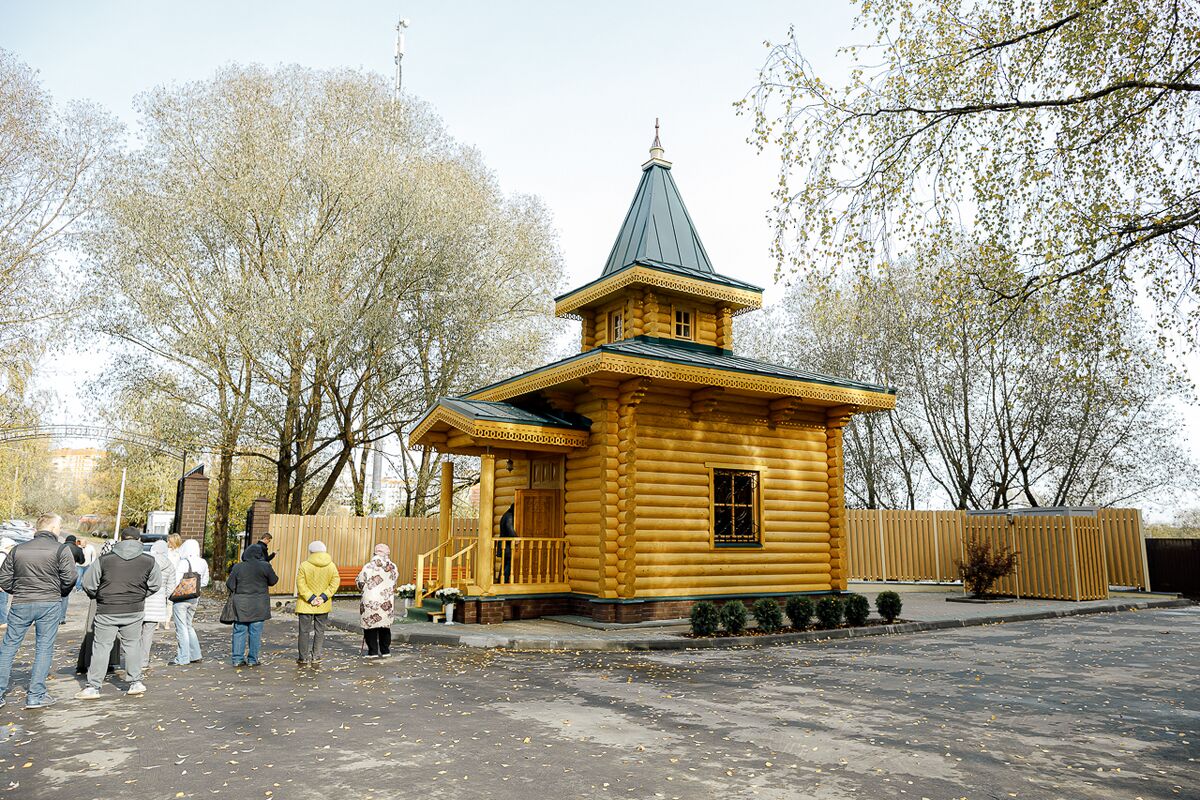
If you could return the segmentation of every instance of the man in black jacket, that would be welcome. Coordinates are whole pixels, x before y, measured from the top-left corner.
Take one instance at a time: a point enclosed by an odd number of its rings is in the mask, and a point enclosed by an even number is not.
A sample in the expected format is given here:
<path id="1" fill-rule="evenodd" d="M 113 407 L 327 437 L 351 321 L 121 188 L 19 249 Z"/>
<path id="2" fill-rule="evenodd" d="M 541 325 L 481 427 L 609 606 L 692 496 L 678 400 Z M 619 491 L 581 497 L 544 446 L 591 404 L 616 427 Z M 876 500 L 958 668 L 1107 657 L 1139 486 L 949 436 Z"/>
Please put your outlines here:
<path id="1" fill-rule="evenodd" d="M 76 537 L 73 535 L 67 535 L 63 543 L 69 548 L 76 566 L 76 586 L 78 586 L 82 578 L 82 565 L 85 559 L 82 548 L 78 546 Z M 70 598 L 69 592 L 61 599 L 62 616 L 59 624 L 65 624 L 68 610 L 68 605 Z"/>
<path id="2" fill-rule="evenodd" d="M 26 700 L 26 708 L 39 708 L 52 705 L 56 700 L 48 694 L 45 683 L 52 665 L 54 646 L 62 613 L 61 600 L 73 589 L 76 577 L 75 562 L 68 547 L 58 542 L 57 537 L 62 521 L 57 514 L 44 514 L 37 521 L 37 532 L 31 541 L 15 546 L 0 567 L 0 588 L 11 595 L 9 624 L 0 647 L 0 706 L 4 705 L 10 682 L 13 661 L 30 627 L 35 628 L 35 653 Z"/>

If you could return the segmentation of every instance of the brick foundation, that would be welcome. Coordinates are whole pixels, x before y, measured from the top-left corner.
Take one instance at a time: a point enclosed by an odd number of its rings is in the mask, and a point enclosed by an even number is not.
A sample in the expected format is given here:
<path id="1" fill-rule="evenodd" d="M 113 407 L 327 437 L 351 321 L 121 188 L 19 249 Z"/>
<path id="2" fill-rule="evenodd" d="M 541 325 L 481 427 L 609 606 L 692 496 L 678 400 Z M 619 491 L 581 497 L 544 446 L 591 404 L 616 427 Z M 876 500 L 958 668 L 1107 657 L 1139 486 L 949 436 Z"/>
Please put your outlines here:
<path id="1" fill-rule="evenodd" d="M 760 597 L 774 597 L 782 604 L 786 596 L 774 594 L 763 595 L 727 596 L 708 598 L 652 600 L 633 602 L 604 601 L 578 595 L 546 595 L 529 597 L 484 599 L 470 598 L 462 604 L 460 621 L 464 623 L 494 624 L 507 621 L 561 615 L 574 615 L 588 617 L 600 622 L 629 624 L 648 621 L 686 618 L 690 613 L 692 606 L 701 599 L 709 599 L 719 606 L 731 600 L 741 600 L 748 608 Z"/>

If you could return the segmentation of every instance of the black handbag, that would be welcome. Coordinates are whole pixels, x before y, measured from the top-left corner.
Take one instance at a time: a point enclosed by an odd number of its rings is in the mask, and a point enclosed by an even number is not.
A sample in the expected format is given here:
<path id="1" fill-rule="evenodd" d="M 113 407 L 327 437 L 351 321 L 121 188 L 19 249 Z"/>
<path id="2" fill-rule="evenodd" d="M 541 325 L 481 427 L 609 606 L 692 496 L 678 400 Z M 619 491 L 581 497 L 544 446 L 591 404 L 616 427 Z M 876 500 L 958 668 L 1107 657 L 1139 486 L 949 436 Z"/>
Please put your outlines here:
<path id="1" fill-rule="evenodd" d="M 226 601 L 219 618 L 220 623 L 224 624 L 231 625 L 237 622 L 236 615 L 236 611 L 234 605 L 234 598 L 231 593 Z"/>

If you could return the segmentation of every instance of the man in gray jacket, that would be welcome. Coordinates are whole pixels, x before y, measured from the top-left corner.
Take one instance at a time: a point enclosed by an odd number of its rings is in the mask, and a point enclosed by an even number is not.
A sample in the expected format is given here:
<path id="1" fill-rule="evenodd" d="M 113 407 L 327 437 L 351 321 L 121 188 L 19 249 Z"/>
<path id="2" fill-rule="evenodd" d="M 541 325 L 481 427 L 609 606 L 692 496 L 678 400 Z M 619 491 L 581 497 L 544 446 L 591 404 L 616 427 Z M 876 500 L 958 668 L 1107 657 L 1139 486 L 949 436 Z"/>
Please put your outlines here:
<path id="1" fill-rule="evenodd" d="M 74 696 L 78 699 L 97 699 L 108 665 L 110 652 L 116 638 L 120 638 L 125 659 L 127 677 L 131 682 L 126 693 L 129 697 L 145 694 L 146 688 L 141 681 L 142 662 L 141 638 L 145 599 L 159 590 L 162 580 L 159 568 L 154 558 L 143 552 L 140 540 L 141 529 L 127 526 L 120 531 L 120 541 L 110 553 L 102 556 L 89 567 L 83 578 L 83 591 L 96 601 L 93 648 L 86 686 Z"/>
<path id="2" fill-rule="evenodd" d="M 44 514 L 36 522 L 37 531 L 32 539 L 13 548 L 0 567 L 0 588 L 11 595 L 9 623 L 0 647 L 0 706 L 4 705 L 11 678 L 13 661 L 30 627 L 35 629 L 35 651 L 25 708 L 39 708 L 52 705 L 56 700 L 47 693 L 46 683 L 52 664 L 54 647 L 62 614 L 61 600 L 72 590 L 76 574 L 74 559 L 69 548 L 57 540 L 62 520 L 55 514 Z"/>

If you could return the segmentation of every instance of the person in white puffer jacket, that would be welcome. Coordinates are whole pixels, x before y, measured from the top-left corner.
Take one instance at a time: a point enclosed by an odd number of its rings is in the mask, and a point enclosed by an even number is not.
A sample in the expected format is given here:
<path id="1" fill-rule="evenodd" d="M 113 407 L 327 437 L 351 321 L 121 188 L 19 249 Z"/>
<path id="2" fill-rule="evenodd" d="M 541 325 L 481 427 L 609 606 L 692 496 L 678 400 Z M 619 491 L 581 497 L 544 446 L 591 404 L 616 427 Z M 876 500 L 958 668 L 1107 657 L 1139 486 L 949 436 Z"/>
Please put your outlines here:
<path id="1" fill-rule="evenodd" d="M 202 661 L 202 653 L 193 622 L 199 603 L 199 598 L 173 603 L 173 615 L 177 644 L 176 657 L 168 663 L 179 666 Z M 201 556 L 199 542 L 190 539 L 184 540 L 177 534 L 172 534 L 167 540 L 171 546 L 170 555 L 176 569 L 176 585 L 189 570 L 199 575 L 201 588 L 208 586 L 210 582 L 209 568 L 206 562 Z"/>
<path id="2" fill-rule="evenodd" d="M 166 623 L 171 617 L 171 611 L 169 597 L 176 587 L 177 581 L 175 566 L 168 554 L 168 547 L 166 541 L 159 540 L 152 545 L 150 553 L 155 559 L 162 576 L 159 589 L 145 600 L 141 639 L 142 668 L 143 674 L 148 669 L 154 633 L 160 624 Z"/>

